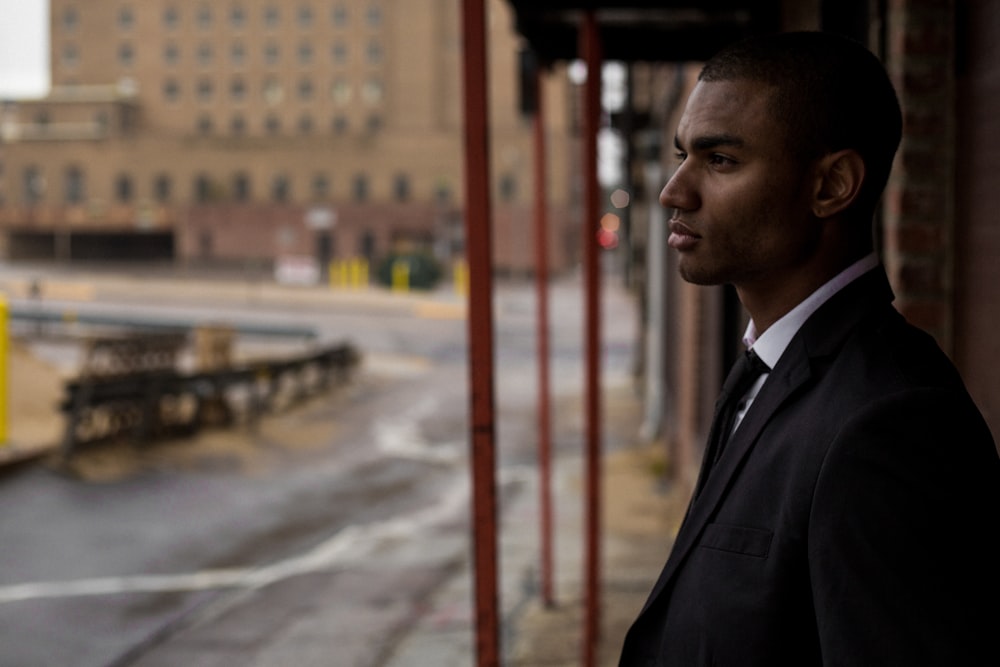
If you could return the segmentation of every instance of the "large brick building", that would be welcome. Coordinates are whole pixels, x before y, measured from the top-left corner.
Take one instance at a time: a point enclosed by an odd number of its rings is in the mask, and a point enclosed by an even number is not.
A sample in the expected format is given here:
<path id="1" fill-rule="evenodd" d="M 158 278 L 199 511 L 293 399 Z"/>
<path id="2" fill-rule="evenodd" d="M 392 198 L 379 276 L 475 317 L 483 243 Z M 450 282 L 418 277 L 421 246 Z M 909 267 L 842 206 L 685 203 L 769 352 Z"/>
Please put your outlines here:
<path id="1" fill-rule="evenodd" d="M 190 263 L 269 262 L 288 255 L 328 259 L 364 256 L 375 260 L 400 244 L 426 246 L 448 261 L 462 251 L 462 180 L 461 43 L 457 3 L 452 0 L 50 0 L 51 92 L 44 98 L 3 103 L 0 130 L 0 255 L 9 259 L 89 260 L 158 258 Z M 496 146 L 493 168 L 497 221 L 495 239 L 498 269 L 516 272 L 529 270 L 531 129 L 519 113 L 518 42 L 506 2 L 491 0 L 491 125 Z M 549 175 L 554 227 L 553 263 L 565 268 L 574 252 L 574 235 L 566 228 L 571 188 L 562 159 Z M 569 152 L 570 83 L 559 73 L 548 83 L 552 152 Z"/>

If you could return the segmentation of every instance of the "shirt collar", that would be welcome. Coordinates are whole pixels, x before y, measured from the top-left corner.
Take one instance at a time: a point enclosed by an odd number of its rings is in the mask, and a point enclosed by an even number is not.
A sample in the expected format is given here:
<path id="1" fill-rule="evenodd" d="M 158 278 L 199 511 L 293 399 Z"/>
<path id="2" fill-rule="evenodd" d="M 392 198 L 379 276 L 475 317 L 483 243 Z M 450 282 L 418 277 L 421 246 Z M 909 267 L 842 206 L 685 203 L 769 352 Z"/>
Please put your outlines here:
<path id="1" fill-rule="evenodd" d="M 742 341 L 748 349 L 752 348 L 756 353 L 769 367 L 773 368 L 794 336 L 810 316 L 824 303 L 835 294 L 857 278 L 878 266 L 879 260 L 874 252 L 852 264 L 819 288 L 773 324 L 762 334 L 758 335 L 753 319 L 749 322 Z"/>

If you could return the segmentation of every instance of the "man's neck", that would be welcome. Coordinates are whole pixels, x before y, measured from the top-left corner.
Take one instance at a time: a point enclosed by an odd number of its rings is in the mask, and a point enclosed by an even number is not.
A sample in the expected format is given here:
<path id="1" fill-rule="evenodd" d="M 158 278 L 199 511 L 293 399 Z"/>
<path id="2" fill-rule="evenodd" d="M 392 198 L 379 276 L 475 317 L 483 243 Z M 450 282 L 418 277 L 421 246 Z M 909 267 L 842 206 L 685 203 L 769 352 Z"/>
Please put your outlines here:
<path id="1" fill-rule="evenodd" d="M 752 283 L 735 286 L 739 299 L 755 324 L 759 335 L 769 327 L 846 269 L 873 252 L 870 246 L 842 252 L 830 253 L 825 261 L 819 259 L 801 270 L 794 281 L 785 278 L 780 284 L 764 283 Z"/>

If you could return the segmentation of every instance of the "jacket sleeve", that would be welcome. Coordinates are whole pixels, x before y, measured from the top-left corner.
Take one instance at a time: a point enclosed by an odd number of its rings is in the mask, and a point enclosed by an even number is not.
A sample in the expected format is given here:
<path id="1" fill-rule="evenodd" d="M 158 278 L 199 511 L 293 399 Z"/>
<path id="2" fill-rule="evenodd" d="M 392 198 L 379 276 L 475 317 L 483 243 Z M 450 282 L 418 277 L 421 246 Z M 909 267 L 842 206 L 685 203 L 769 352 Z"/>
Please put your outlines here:
<path id="1" fill-rule="evenodd" d="M 1000 460 L 988 429 L 967 395 L 950 389 L 908 390 L 873 403 L 845 423 L 829 449 L 818 476 L 810 512 L 808 544 L 810 577 L 824 665 L 1000 665 L 1000 644 L 995 634 L 1000 622 L 998 531 L 1000 527 Z"/>

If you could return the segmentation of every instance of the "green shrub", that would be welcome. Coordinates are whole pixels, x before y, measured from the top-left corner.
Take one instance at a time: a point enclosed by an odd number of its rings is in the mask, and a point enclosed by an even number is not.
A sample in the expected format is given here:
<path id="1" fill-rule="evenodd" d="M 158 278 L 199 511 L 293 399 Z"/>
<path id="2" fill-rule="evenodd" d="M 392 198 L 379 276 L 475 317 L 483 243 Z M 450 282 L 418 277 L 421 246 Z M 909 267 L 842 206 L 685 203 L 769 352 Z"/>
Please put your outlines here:
<path id="1" fill-rule="evenodd" d="M 391 287 L 393 283 L 393 267 L 398 262 L 404 263 L 408 268 L 408 285 L 410 289 L 433 289 L 440 280 L 442 275 L 442 265 L 429 252 L 418 252 L 394 253 L 390 254 L 381 260 L 376 269 L 376 279 L 380 284 Z"/>

